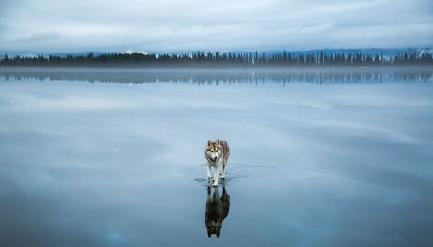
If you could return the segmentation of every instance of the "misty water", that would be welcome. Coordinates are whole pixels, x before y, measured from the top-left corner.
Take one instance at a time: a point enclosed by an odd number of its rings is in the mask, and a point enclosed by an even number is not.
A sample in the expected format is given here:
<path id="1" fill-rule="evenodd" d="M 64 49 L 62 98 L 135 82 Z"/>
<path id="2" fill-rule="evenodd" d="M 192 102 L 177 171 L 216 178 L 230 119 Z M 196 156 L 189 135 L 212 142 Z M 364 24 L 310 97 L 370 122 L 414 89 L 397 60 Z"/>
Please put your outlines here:
<path id="1" fill-rule="evenodd" d="M 339 68 L 272 70 L 184 69 L 180 70 L 98 69 L 0 68 L 0 247 L 73 246 L 336 246 L 433 246 L 433 89 L 432 68 Z M 212 196 L 216 189 L 207 187 L 203 152 L 207 139 L 226 139 L 231 149 L 225 186 L 219 186 L 219 196 L 224 195 L 224 211 L 229 213 L 222 223 L 219 239 L 215 234 L 208 238 L 205 221 L 208 192 Z"/>

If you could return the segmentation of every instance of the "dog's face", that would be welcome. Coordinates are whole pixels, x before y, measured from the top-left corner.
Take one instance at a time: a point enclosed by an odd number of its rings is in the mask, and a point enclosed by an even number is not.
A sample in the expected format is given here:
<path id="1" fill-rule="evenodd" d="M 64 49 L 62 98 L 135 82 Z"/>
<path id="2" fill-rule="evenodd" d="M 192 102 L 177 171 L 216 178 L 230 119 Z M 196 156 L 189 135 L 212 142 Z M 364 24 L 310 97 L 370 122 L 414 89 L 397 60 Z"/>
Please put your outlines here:
<path id="1" fill-rule="evenodd" d="M 205 151 L 205 155 L 211 160 L 215 162 L 221 157 L 222 151 L 222 147 L 219 140 L 213 141 L 208 140 L 208 142 Z"/>

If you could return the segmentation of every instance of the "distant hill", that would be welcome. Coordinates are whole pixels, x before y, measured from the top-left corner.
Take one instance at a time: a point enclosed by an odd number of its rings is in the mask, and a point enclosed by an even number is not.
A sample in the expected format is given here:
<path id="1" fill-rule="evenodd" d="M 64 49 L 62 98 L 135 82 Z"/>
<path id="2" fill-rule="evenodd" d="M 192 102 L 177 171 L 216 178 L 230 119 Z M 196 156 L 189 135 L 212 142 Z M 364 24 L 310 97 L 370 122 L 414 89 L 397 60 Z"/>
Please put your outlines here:
<path id="1" fill-rule="evenodd" d="M 61 56 L 63 57 L 68 55 L 77 56 L 85 56 L 90 53 L 90 52 L 74 52 L 69 53 L 65 52 L 57 52 L 53 53 L 47 52 L 35 52 L 31 51 L 21 52 L 16 51 L 8 52 L 0 51 L 0 58 L 4 58 L 5 54 L 6 54 L 10 57 L 18 56 L 31 57 L 36 57 L 40 55 L 44 55 L 42 56 L 47 57 L 50 55 L 55 56 Z M 96 55 L 105 54 L 110 54 L 113 52 L 91 52 Z"/>

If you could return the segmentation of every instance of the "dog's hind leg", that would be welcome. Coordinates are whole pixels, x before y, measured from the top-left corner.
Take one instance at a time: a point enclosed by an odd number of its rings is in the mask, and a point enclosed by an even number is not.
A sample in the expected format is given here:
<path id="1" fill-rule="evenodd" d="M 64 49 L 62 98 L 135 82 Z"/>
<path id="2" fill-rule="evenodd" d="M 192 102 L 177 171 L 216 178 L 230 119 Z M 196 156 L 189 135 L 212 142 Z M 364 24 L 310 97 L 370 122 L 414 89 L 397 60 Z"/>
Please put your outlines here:
<path id="1" fill-rule="evenodd" d="M 225 179 L 226 166 L 227 160 L 223 160 L 222 163 L 223 166 L 221 175 L 221 179 Z"/>

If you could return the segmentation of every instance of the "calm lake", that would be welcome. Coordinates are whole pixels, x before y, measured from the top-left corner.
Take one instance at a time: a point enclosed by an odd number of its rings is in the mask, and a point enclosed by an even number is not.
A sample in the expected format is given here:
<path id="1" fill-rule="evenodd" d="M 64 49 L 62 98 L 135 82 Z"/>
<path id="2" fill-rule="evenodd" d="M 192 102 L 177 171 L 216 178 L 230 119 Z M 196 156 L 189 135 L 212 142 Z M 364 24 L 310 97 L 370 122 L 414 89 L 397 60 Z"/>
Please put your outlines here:
<path id="1" fill-rule="evenodd" d="M 214 69 L 96 69 L 0 68 L 0 247 L 170 246 L 269 246 L 330 247 L 401 246 L 432 247 L 433 240 L 433 68 L 337 68 L 270 70 Z M 207 187 L 203 152 L 207 140 L 219 138 L 227 141 L 231 148 L 226 181 L 213 198 L 216 189 Z M 218 236 L 208 236 L 204 217 L 212 212 L 226 215 Z"/>

